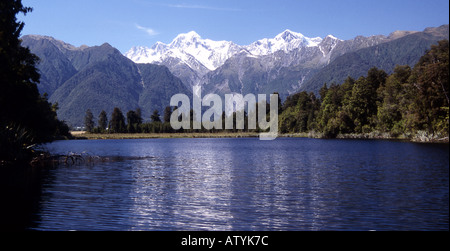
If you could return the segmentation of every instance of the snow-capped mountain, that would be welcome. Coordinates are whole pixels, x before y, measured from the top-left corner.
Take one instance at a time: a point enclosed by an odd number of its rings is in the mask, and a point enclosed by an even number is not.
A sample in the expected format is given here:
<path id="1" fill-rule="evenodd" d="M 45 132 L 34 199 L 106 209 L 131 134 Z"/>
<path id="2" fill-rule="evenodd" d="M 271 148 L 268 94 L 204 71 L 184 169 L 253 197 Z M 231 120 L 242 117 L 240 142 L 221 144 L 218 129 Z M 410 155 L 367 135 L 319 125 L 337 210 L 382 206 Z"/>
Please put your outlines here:
<path id="1" fill-rule="evenodd" d="M 297 33 L 287 30 L 272 39 L 263 39 L 246 46 L 240 46 L 231 42 L 203 39 L 194 32 L 179 35 L 169 44 L 157 43 L 152 47 L 134 47 L 128 54 L 128 59 L 119 51 L 106 43 L 100 46 L 85 46 L 77 47 L 51 37 L 32 35 L 22 37 L 22 45 L 28 48 L 41 59 L 38 65 L 41 75 L 39 90 L 43 93 L 47 93 L 50 102 L 59 102 L 58 116 L 75 126 L 83 124 L 86 109 L 90 109 L 97 115 L 102 109 L 111 114 L 113 107 L 119 107 L 122 111 L 133 110 L 138 107 L 142 109 L 144 117 L 149 118 L 154 108 L 163 111 L 174 94 L 184 93 L 191 97 L 193 85 L 201 85 L 203 94 L 214 93 L 221 95 L 233 93 L 248 94 L 270 94 L 277 91 L 284 100 L 288 95 L 302 91 L 313 92 L 317 94 L 324 83 L 343 83 L 347 77 L 358 78 L 365 75 L 371 67 L 377 67 L 389 73 L 396 65 L 408 65 L 413 67 L 427 49 L 438 41 L 449 37 L 449 25 L 444 25 L 439 27 L 427 28 L 423 32 L 407 31 L 396 31 L 387 36 L 381 35 L 366 37 L 360 36 L 344 41 L 330 35 L 323 38 L 309 38 Z M 158 64 L 135 64 L 129 58 L 137 62 L 152 62 Z"/>
<path id="2" fill-rule="evenodd" d="M 264 38 L 266 39 L 259 40 L 245 47 L 251 54 L 258 56 L 268 55 L 276 52 L 281 51 L 288 52 L 298 48 L 307 47 L 317 47 L 323 39 L 319 37 L 315 38 L 309 38 L 300 33 L 293 32 L 289 30 L 285 30 L 274 38 L 270 39 Z"/>
<path id="3" fill-rule="evenodd" d="M 223 65 L 225 61 L 240 51 L 242 48 L 232 42 L 226 41 L 215 41 L 207 39 L 202 39 L 196 32 L 192 31 L 187 33 L 178 35 L 169 45 L 159 42 L 150 48 L 144 47 L 135 47 L 125 54 L 125 56 L 137 63 L 161 63 L 170 58 L 175 58 L 179 59 L 193 69 L 198 68 L 197 63 L 192 61 L 195 59 L 210 71 L 214 70 Z"/>
<path id="4" fill-rule="evenodd" d="M 143 46 L 133 47 L 124 55 L 136 63 L 151 63 L 165 65 L 188 86 L 197 85 L 201 83 L 203 77 L 208 73 L 215 70 L 224 65 L 227 60 L 237 55 L 245 55 L 249 57 L 258 58 L 276 53 L 276 52 L 281 51 L 288 53 L 294 50 L 304 48 L 321 48 L 322 38 L 309 38 L 300 33 L 297 33 L 289 30 L 285 30 L 274 38 L 267 38 L 259 40 L 249 45 L 242 46 L 229 41 L 215 41 L 208 39 L 203 39 L 200 35 L 193 31 L 179 35 L 169 44 L 158 42 L 150 48 Z M 331 36 L 336 42 L 340 40 Z M 325 47 L 321 51 L 328 51 Z M 328 56 L 324 54 L 324 57 Z"/>
<path id="5" fill-rule="evenodd" d="M 278 35 L 274 38 L 270 39 L 265 38 L 246 46 L 241 46 L 229 41 L 215 41 L 208 39 L 203 39 L 194 31 L 179 35 L 168 45 L 158 42 L 150 48 L 142 46 L 134 47 L 124 55 L 136 63 L 162 63 L 169 58 L 177 58 L 192 68 L 196 68 L 192 62 L 192 58 L 196 60 L 209 70 L 212 71 L 223 65 L 231 57 L 241 52 L 246 51 L 255 56 L 265 56 L 280 51 L 288 52 L 298 48 L 307 47 L 317 47 L 322 42 L 322 38 L 309 38 L 300 33 L 293 32 L 288 29 Z"/>
<path id="6" fill-rule="evenodd" d="M 198 85 L 210 92 L 244 93 L 268 92 L 268 90 L 282 90 L 288 94 L 293 93 L 302 88 L 305 84 L 316 72 L 325 67 L 341 56 L 345 54 L 391 41 L 415 33 L 409 32 L 396 32 L 388 36 L 380 35 L 367 37 L 359 36 L 349 40 L 342 40 L 330 35 L 323 38 L 319 37 L 311 38 L 290 30 L 286 30 L 272 38 L 267 38 L 259 40 L 248 45 L 238 45 L 230 41 L 215 41 L 202 38 L 194 31 L 179 35 L 169 44 L 158 42 L 150 48 L 146 47 L 134 47 L 124 55 L 136 63 L 151 63 L 165 66 L 189 88 Z"/>

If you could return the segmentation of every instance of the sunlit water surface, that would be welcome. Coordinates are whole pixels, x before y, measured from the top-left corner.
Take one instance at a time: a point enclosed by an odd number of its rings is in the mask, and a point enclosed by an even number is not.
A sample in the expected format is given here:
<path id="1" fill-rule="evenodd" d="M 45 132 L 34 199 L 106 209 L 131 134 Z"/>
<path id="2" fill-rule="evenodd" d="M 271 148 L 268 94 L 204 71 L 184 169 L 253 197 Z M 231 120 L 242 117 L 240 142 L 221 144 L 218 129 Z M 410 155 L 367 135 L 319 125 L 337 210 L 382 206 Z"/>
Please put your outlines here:
<path id="1" fill-rule="evenodd" d="M 45 147 L 54 154 L 83 153 L 93 156 L 111 157 L 103 161 L 74 165 L 61 165 L 50 169 L 44 179 L 41 196 L 31 229 L 38 230 L 377 230 L 449 230 L 449 145 L 420 144 L 385 141 L 294 139 L 278 139 L 274 141 L 260 141 L 256 139 L 150 139 L 137 140 L 58 141 Z"/>

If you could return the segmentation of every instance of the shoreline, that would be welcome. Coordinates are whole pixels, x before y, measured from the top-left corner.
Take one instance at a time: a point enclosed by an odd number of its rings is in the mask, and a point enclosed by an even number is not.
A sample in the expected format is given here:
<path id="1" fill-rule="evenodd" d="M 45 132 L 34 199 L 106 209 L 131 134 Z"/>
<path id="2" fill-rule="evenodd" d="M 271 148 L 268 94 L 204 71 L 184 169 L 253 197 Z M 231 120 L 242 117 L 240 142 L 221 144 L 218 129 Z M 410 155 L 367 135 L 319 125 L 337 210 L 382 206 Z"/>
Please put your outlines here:
<path id="1" fill-rule="evenodd" d="M 259 138 L 260 133 L 251 132 L 203 133 L 146 133 L 132 134 L 128 133 L 114 134 L 107 134 L 89 133 L 77 131 L 71 131 L 72 138 L 62 138 L 58 140 L 111 140 L 134 139 L 168 139 L 211 138 L 209 139 L 218 138 Z M 387 134 L 368 133 L 364 134 L 341 134 L 334 138 L 326 138 L 318 133 L 311 132 L 309 133 L 299 133 L 279 134 L 277 138 L 298 138 L 317 139 L 330 140 L 334 139 L 345 140 L 374 140 L 397 141 L 424 144 L 449 144 L 449 137 L 441 138 L 423 137 L 393 137 Z M 48 163 L 45 161 L 53 161 L 53 158 L 45 152 L 36 151 L 30 160 L 20 162 L 19 165 L 28 163 L 33 166 L 42 166 L 42 163 Z M 17 165 L 17 163 L 0 160 L 0 167 Z"/>
<path id="2" fill-rule="evenodd" d="M 181 138 L 258 138 L 260 133 L 250 132 L 232 132 L 224 133 L 225 132 L 216 133 L 140 133 L 132 134 L 128 133 L 106 134 L 79 132 L 71 132 L 74 140 L 102 140 L 125 139 L 158 139 Z M 393 140 L 417 143 L 438 143 L 449 144 L 449 137 L 439 139 L 431 138 L 421 138 L 395 137 L 385 134 L 341 134 L 336 137 L 336 139 L 350 139 L 373 140 Z M 279 134 L 278 138 L 307 138 L 324 139 L 321 134 L 311 133 L 291 133 L 289 134 Z"/>
<path id="3" fill-rule="evenodd" d="M 89 133 L 71 133 L 74 139 L 89 140 L 97 140 L 120 139 L 152 139 L 175 138 L 254 138 L 259 137 L 259 133 L 240 132 L 234 133 L 137 133 L 133 134 L 127 133 L 107 134 Z"/>

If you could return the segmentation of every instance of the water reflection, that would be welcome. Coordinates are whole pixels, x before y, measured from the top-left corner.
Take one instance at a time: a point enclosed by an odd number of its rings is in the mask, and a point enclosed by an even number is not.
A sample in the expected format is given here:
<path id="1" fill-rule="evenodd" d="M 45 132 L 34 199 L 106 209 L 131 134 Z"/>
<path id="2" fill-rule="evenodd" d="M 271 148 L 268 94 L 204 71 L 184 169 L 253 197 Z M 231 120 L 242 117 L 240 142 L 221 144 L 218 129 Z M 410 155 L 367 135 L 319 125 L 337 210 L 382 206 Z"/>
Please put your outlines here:
<path id="1" fill-rule="evenodd" d="M 189 148 L 184 150 L 181 155 L 176 149 L 171 149 L 172 145 L 165 145 L 165 151 L 169 152 L 172 157 L 157 159 L 150 163 L 142 163 L 133 169 L 135 184 L 133 184 L 135 195 L 133 209 L 133 213 L 136 217 L 133 229 L 149 229 L 156 228 L 170 230 L 176 229 L 183 230 L 193 229 L 212 230 L 229 230 L 230 226 L 226 224 L 231 217 L 225 209 L 229 207 L 229 195 L 231 180 L 227 165 L 223 165 L 217 161 L 217 156 L 226 154 L 226 152 L 215 152 L 216 148 L 203 144 L 205 149 L 199 149 Z"/>
<path id="2" fill-rule="evenodd" d="M 48 178 L 44 181 L 39 211 L 32 229 L 47 230 L 314 230 L 448 230 L 448 146 L 421 145 L 397 142 L 371 141 L 332 141 L 301 139 L 282 139 L 272 142 L 265 142 L 254 139 L 166 139 L 162 140 L 83 141 L 57 142 L 48 146 L 50 150 L 60 153 L 71 151 L 88 152 L 100 156 L 121 156 L 118 161 L 70 167 L 62 166 L 49 170 Z"/>

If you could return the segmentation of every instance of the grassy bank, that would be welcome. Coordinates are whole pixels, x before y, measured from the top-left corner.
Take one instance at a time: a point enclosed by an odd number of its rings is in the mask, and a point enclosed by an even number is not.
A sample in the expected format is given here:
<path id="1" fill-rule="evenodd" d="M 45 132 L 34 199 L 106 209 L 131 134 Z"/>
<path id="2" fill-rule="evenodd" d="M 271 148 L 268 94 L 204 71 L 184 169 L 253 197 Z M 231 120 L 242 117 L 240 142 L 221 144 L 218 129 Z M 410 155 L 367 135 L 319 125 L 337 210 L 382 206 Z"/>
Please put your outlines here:
<path id="1" fill-rule="evenodd" d="M 366 133 L 354 134 L 356 133 L 348 134 L 340 134 L 335 138 L 342 139 L 358 139 L 381 140 L 398 140 L 414 142 L 421 143 L 449 143 L 449 138 L 444 136 L 438 135 L 431 135 L 423 132 L 419 132 L 413 135 L 409 134 L 404 134 L 396 136 L 388 133 L 372 132 L 370 133 Z"/>
<path id="2" fill-rule="evenodd" d="M 168 138 L 238 138 L 259 137 L 259 133 L 241 132 L 233 133 L 229 132 L 217 133 L 145 133 L 131 134 L 127 133 L 107 134 L 101 134 L 81 132 L 71 132 L 75 139 L 86 139 L 90 140 L 99 139 L 145 139 Z"/>
<path id="3" fill-rule="evenodd" d="M 108 134 L 104 134 L 80 132 L 71 132 L 75 140 L 76 139 L 94 140 L 103 139 L 148 139 L 171 138 L 258 138 L 260 134 L 253 132 L 231 132 L 209 133 L 142 133 L 132 134 L 128 133 Z M 413 137 L 410 135 L 403 135 L 395 137 L 386 133 L 363 133 L 361 134 L 341 134 L 337 135 L 336 139 L 359 139 L 382 140 L 401 140 L 414 142 L 439 143 L 449 143 L 449 137 L 443 138 L 419 135 L 419 134 Z M 324 138 L 323 134 L 315 132 L 311 132 L 307 133 L 278 134 L 279 139 L 283 137 L 288 138 Z"/>

